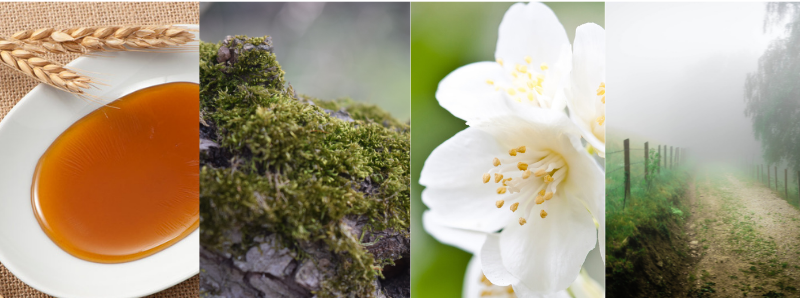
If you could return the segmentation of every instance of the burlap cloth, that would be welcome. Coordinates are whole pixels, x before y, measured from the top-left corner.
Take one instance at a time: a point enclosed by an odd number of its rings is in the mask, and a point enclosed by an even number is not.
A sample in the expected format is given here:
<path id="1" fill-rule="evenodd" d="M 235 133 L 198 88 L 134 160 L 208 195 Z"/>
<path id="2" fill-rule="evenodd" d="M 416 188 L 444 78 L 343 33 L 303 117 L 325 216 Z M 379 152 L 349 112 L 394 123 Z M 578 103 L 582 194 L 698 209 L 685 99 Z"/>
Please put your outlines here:
<path id="1" fill-rule="evenodd" d="M 20 30 L 50 27 L 64 28 L 69 27 L 115 25 L 125 25 L 199 24 L 199 2 L 162 3 L 150 2 L 70 3 L 63 2 L 53 3 L 15 2 L 13 3 L 0 3 L 0 36 L 8 36 Z M 37 82 L 19 73 L 0 67 L 0 122 L 20 99 L 36 86 Z M 27 297 L 51 297 L 26 285 L 10 273 L 5 267 L 0 264 L 0 296 L 6 298 Z M 199 276 L 194 277 L 173 287 L 153 295 L 152 297 L 199 297 Z M 49 55 L 48 57 L 64 64 L 78 57 L 77 53 L 68 55 Z"/>

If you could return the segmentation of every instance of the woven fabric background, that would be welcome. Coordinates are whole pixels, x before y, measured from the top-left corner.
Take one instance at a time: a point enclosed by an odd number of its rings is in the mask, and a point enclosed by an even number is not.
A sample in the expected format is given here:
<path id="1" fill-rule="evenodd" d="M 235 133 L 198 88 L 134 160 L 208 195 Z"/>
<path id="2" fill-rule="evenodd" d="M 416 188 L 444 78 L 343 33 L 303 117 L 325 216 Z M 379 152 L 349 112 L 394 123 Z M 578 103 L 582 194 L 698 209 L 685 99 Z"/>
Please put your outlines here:
<path id="1" fill-rule="evenodd" d="M 18 31 L 30 29 L 53 27 L 57 28 L 102 26 L 109 25 L 154 25 L 177 24 L 199 24 L 199 2 L 106 2 L 100 3 L 78 2 L 54 2 L 2 2 L 0 6 L 0 36 L 9 36 Z M 20 73 L 0 67 L 0 122 L 20 99 L 39 83 Z M 79 56 L 77 54 L 61 55 L 51 55 L 47 57 L 61 63 L 66 64 Z"/>
<path id="2" fill-rule="evenodd" d="M 15 32 L 22 30 L 52 27 L 56 28 L 101 26 L 108 25 L 154 25 L 177 24 L 199 24 L 199 2 L 114 2 L 92 3 L 70 2 L 49 3 L 29 2 L 0 3 L 0 36 L 9 36 Z M 19 73 L 0 67 L 0 122 L 20 99 L 37 85 L 35 81 Z M 28 298 L 51 297 L 26 285 L 10 273 L 5 267 L 0 264 L 0 296 L 7 298 L 23 297 Z M 161 297 L 194 298 L 199 296 L 199 276 L 194 277 L 173 287 L 153 295 L 150 297 Z M 68 55 L 49 55 L 46 57 L 65 64 L 78 57 L 77 53 Z"/>

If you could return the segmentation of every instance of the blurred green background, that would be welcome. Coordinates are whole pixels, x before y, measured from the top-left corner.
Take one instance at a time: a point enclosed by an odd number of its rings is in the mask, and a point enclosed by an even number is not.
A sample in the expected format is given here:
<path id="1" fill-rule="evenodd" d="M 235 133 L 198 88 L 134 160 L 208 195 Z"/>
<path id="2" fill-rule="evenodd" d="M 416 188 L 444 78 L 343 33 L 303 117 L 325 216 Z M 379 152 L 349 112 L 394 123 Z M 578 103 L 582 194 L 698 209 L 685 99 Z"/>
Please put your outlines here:
<path id="1" fill-rule="evenodd" d="M 298 92 L 323 99 L 349 97 L 355 100 L 375 104 L 386 110 L 401 121 L 406 121 L 410 118 L 409 103 L 409 3 L 367 3 L 291 2 L 221 2 L 200 2 L 200 38 L 206 42 L 219 42 L 228 35 L 271 36 L 277 58 L 286 73 L 286 78 Z"/>
<path id="2" fill-rule="evenodd" d="M 493 61 L 498 27 L 505 12 L 513 3 L 411 3 L 411 112 L 413 116 L 412 151 L 411 167 L 412 173 L 412 234 L 411 283 L 412 297 L 461 297 L 464 273 L 471 255 L 456 248 L 439 243 L 424 231 L 421 222 L 421 215 L 426 208 L 421 201 L 422 188 L 418 183 L 420 172 L 428 156 L 435 147 L 466 127 L 463 120 L 458 119 L 439 106 L 434 96 L 440 80 L 460 66 L 479 61 Z M 583 23 L 594 22 L 604 27 L 604 3 L 546 3 L 556 14 L 566 30 L 571 43 L 574 39 L 575 29 Z"/>

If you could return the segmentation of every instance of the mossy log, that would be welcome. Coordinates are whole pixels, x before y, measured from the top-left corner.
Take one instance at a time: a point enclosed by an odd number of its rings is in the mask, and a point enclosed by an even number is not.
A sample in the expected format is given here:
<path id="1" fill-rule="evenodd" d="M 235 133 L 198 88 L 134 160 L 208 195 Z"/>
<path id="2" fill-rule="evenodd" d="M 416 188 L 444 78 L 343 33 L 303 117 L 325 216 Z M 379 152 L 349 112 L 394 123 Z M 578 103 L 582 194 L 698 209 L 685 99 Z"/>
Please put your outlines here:
<path id="1" fill-rule="evenodd" d="M 298 95 L 284 79 L 284 73 L 276 60 L 269 38 L 229 37 L 220 44 L 202 43 L 200 47 L 201 93 L 200 129 L 201 165 L 201 297 L 409 297 L 409 238 L 410 126 L 395 119 L 377 107 L 345 99 L 326 101 Z"/>

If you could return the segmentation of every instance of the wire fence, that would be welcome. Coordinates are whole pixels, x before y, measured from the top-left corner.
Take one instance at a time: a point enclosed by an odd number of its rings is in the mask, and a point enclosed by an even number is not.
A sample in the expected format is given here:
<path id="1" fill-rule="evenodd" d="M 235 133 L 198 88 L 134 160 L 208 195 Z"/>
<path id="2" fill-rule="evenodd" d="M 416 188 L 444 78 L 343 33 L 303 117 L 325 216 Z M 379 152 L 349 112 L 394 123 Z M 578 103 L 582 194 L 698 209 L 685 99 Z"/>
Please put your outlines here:
<path id="1" fill-rule="evenodd" d="M 656 176 L 661 174 L 661 169 L 673 169 L 683 164 L 687 155 L 686 149 L 667 145 L 650 146 L 649 142 L 644 142 L 643 147 L 631 148 L 629 139 L 624 139 L 621 150 L 613 150 L 606 153 L 606 194 L 607 202 L 611 202 L 613 206 L 624 210 L 627 203 L 631 198 L 631 186 L 640 187 L 644 186 Z"/>
<path id="2" fill-rule="evenodd" d="M 751 177 L 756 181 L 766 186 L 770 189 L 774 191 L 788 202 L 796 206 L 800 206 L 800 170 L 796 171 L 796 174 L 785 167 L 781 172 L 778 165 L 774 166 L 759 164 L 754 164 L 747 167 Z M 793 173 L 795 177 L 791 177 Z"/>

